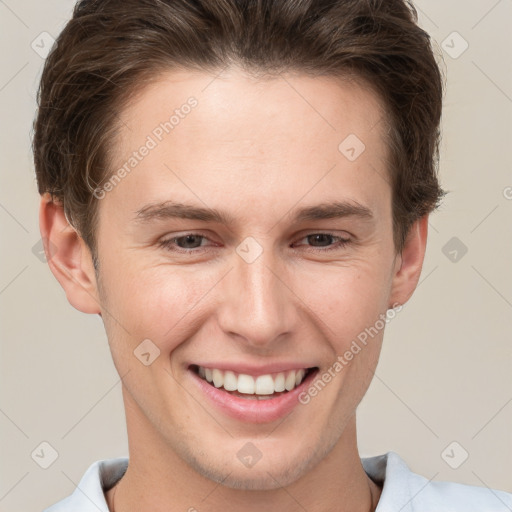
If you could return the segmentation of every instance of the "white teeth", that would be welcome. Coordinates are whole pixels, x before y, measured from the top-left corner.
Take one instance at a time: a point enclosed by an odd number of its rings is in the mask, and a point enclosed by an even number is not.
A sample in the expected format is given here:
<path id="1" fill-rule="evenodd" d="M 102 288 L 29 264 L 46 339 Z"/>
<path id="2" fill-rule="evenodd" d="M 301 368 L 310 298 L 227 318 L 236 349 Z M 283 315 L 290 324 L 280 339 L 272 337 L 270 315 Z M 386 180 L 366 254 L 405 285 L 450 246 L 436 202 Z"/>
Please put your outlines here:
<path id="1" fill-rule="evenodd" d="M 238 380 L 234 372 L 230 371 L 226 371 L 224 374 L 224 382 L 223 387 L 228 391 L 236 391 L 238 386 Z"/>
<path id="2" fill-rule="evenodd" d="M 255 387 L 255 393 L 259 395 L 266 395 L 273 394 L 275 389 L 274 381 L 271 375 L 263 375 L 256 378 Z"/>
<path id="3" fill-rule="evenodd" d="M 296 378 L 295 377 L 295 371 L 292 370 L 286 377 L 285 382 L 285 389 L 289 391 L 293 389 L 295 386 L 295 382 Z"/>
<path id="4" fill-rule="evenodd" d="M 232 371 L 225 371 L 218 369 L 207 368 L 198 366 L 198 375 L 218 388 L 222 387 L 227 391 L 237 391 L 242 394 L 248 395 L 247 398 L 252 398 L 265 399 L 269 398 L 275 393 L 279 393 L 292 390 L 302 382 L 306 373 L 306 369 L 292 370 L 275 374 L 266 374 L 255 377 L 245 374 L 236 374 Z"/>
<path id="5" fill-rule="evenodd" d="M 224 378 L 223 374 L 220 370 L 216 369 L 212 369 L 212 374 L 214 386 L 218 388 L 219 387 L 223 386 L 224 382 Z"/>
<path id="6" fill-rule="evenodd" d="M 275 392 L 283 392 L 285 389 L 285 377 L 284 373 L 280 373 L 275 377 L 274 384 L 275 388 Z"/>
<path id="7" fill-rule="evenodd" d="M 240 374 L 238 377 L 238 392 L 245 394 L 254 394 L 255 390 L 255 382 L 253 377 L 245 374 Z"/>

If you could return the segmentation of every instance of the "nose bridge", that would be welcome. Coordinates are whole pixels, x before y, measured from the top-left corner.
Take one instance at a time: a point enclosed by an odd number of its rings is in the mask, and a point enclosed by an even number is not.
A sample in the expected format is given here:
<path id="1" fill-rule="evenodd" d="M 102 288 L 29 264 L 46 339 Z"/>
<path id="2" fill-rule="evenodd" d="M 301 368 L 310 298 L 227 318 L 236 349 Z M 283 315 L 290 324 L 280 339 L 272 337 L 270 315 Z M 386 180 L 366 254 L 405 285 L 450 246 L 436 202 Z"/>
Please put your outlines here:
<path id="1" fill-rule="evenodd" d="M 264 346 L 270 344 L 281 335 L 289 331 L 291 327 L 293 305 L 289 291 L 284 283 L 278 278 L 280 265 L 275 254 L 270 247 L 263 247 L 262 243 L 250 238 L 245 240 L 238 246 L 234 255 L 234 269 L 229 275 L 225 285 L 227 289 L 222 302 L 222 313 L 219 319 L 222 329 L 227 333 L 236 334 L 244 338 L 245 342 L 256 346 Z"/>

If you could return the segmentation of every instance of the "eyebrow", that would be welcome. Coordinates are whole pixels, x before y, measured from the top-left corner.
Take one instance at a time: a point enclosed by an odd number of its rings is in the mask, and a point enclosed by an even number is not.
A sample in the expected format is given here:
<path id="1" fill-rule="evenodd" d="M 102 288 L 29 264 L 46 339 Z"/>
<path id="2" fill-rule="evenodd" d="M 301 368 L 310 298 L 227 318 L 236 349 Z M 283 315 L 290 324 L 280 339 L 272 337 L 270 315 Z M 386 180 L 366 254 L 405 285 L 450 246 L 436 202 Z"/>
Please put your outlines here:
<path id="1" fill-rule="evenodd" d="M 202 207 L 171 201 L 149 204 L 140 209 L 135 212 L 135 221 L 139 223 L 148 223 L 155 220 L 180 219 L 196 220 L 206 222 L 214 222 L 227 225 L 234 224 L 236 219 L 226 212 L 222 212 L 216 209 Z M 296 210 L 291 220 L 295 222 L 299 222 L 340 218 L 349 217 L 356 217 L 365 220 L 374 220 L 374 215 L 371 209 L 355 201 L 348 202 L 342 201 L 335 201 L 306 207 Z"/>

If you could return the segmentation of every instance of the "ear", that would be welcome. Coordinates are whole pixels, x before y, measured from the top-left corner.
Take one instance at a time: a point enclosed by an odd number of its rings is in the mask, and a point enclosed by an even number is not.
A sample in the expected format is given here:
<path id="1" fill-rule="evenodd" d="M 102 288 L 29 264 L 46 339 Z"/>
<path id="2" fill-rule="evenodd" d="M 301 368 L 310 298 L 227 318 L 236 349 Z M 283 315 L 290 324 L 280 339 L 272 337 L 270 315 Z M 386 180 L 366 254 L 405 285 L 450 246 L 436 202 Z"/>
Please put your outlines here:
<path id="1" fill-rule="evenodd" d="M 422 269 L 426 247 L 428 228 L 428 214 L 426 214 L 412 225 L 406 239 L 403 250 L 396 257 L 395 265 L 390 297 L 390 308 L 397 304 L 405 304 L 412 295 L 417 286 Z"/>
<path id="2" fill-rule="evenodd" d="M 49 193 L 45 193 L 41 198 L 39 214 L 39 224 L 47 261 L 52 272 L 64 290 L 69 303 L 78 310 L 85 313 L 100 313 L 100 303 L 98 298 L 96 278 L 91 253 L 83 240 L 67 220 L 62 205 L 54 201 Z"/>

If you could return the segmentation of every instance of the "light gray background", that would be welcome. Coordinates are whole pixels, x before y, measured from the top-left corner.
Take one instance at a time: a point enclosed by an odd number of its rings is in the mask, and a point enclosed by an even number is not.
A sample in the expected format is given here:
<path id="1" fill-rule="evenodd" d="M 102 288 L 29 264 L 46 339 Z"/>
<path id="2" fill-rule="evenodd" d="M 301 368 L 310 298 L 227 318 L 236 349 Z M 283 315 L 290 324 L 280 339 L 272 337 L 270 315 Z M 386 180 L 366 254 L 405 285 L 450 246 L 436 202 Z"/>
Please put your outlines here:
<path id="1" fill-rule="evenodd" d="M 512 0 L 418 0 L 421 25 L 434 37 L 445 64 L 448 84 L 444 110 L 441 176 L 443 187 L 451 191 L 440 210 L 431 217 L 429 240 L 421 282 L 413 297 L 387 328 L 381 358 L 374 381 L 358 411 L 359 446 L 362 457 L 396 450 L 409 464 L 412 470 L 435 480 L 449 480 L 512 491 L 512 269 L 512 161 Z M 119 376 L 114 369 L 100 317 L 81 314 L 70 306 L 48 267 L 31 252 L 39 240 L 37 195 L 30 146 L 31 126 L 35 110 L 35 92 L 44 59 L 31 47 L 33 41 L 43 47 L 44 31 L 56 37 L 71 13 L 72 0 L 0 0 L 0 33 L 2 52 L 0 75 L 1 130 L 0 135 L 0 219 L 2 248 L 0 266 L 1 348 L 0 428 L 1 432 L 0 511 L 39 511 L 72 492 L 87 467 L 95 460 L 128 454 Z M 46 440 L 59 454 L 49 469 L 42 469 L 30 455 Z M 468 251 L 449 254 L 453 247 L 444 248 L 454 236 Z M 466 450 L 470 457 L 456 469 L 450 467 L 461 460 Z M 443 451 L 455 440 L 453 450 Z M 470 45 L 462 55 L 465 40 Z"/>

